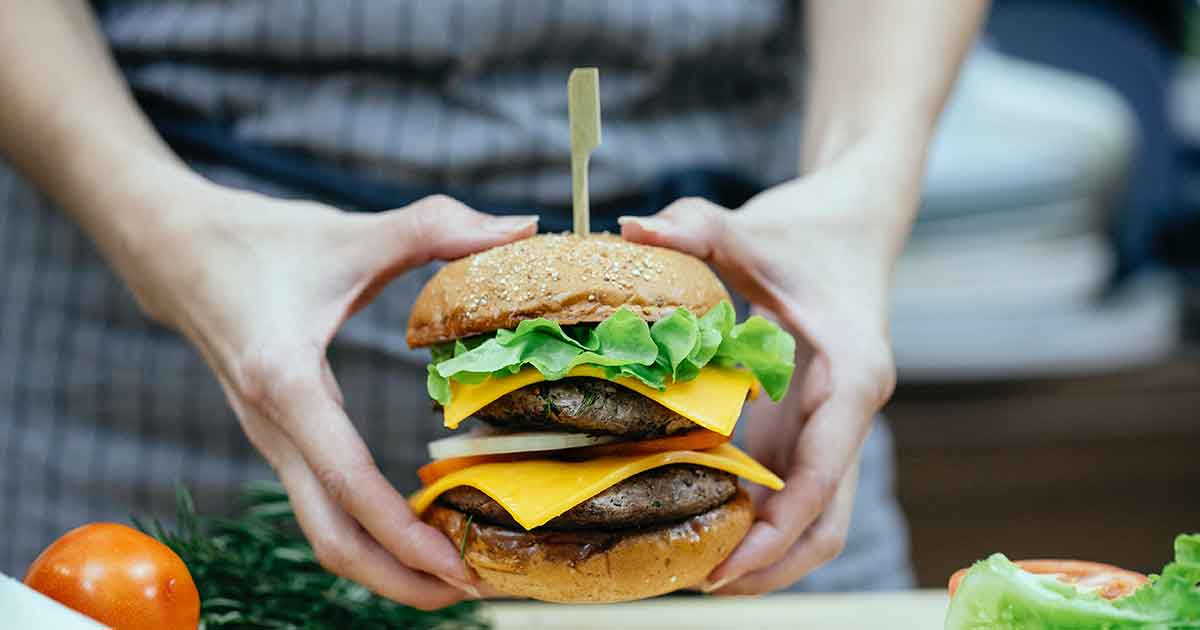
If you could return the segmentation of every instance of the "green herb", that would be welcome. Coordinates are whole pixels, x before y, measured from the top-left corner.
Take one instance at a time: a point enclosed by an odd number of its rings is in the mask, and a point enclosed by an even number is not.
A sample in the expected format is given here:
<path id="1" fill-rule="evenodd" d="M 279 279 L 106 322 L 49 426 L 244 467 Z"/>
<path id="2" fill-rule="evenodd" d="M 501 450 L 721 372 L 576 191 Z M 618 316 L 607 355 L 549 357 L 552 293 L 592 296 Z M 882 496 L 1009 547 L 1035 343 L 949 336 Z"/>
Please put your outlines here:
<path id="1" fill-rule="evenodd" d="M 473 514 L 469 514 L 466 523 L 460 547 L 460 559 L 465 561 L 465 552 L 468 541 L 471 525 L 473 521 Z"/>
<path id="2" fill-rule="evenodd" d="M 580 409 L 585 410 L 589 409 L 595 401 L 597 397 L 595 391 L 590 388 L 584 388 L 582 401 Z"/>
<path id="3" fill-rule="evenodd" d="M 515 373 L 527 365 L 535 368 L 548 380 L 563 379 L 575 366 L 586 365 L 602 368 L 607 378 L 631 377 L 661 391 L 671 382 L 685 382 L 696 378 L 705 365 L 746 366 L 775 402 L 783 398 L 794 369 L 795 339 L 772 322 L 757 316 L 735 325 L 735 310 L 724 300 L 699 319 L 684 308 L 675 309 L 671 315 L 650 325 L 624 306 L 595 326 L 573 326 L 565 329 L 556 322 L 541 318 L 522 321 L 515 330 L 500 329 L 493 336 L 473 339 L 474 348 L 459 342 L 434 347 L 426 384 L 430 396 L 445 406 L 451 398 L 449 379 L 462 383 L 479 383 L 490 375 L 501 376 Z"/>
<path id="4" fill-rule="evenodd" d="M 246 485 L 243 495 L 244 510 L 236 519 L 198 516 L 191 496 L 183 486 L 177 490 L 177 527 L 170 531 L 156 520 L 149 526 L 134 518 L 134 525 L 165 543 L 183 559 L 195 581 L 201 596 L 201 618 L 198 630 L 339 630 L 345 628 L 389 628 L 423 630 L 485 629 L 488 625 L 480 619 L 478 602 L 464 602 L 433 612 L 424 612 L 378 597 L 362 586 L 326 572 L 316 561 L 312 548 L 300 533 L 284 489 L 275 482 L 257 482 Z"/>

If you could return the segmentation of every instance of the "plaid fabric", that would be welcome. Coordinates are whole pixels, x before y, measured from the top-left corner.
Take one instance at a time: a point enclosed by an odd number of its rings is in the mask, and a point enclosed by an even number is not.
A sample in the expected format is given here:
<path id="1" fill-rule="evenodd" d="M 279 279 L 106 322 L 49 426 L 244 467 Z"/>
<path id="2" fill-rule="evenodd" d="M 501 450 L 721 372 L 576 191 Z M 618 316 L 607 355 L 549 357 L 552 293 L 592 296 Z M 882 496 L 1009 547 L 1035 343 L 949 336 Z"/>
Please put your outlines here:
<path id="1" fill-rule="evenodd" d="M 564 82 L 569 67 L 596 63 L 604 69 L 605 143 L 593 165 L 593 192 L 600 198 L 627 195 L 667 171 L 711 165 L 769 181 L 795 171 L 794 94 L 772 80 L 788 66 L 779 33 L 794 29 L 794 12 L 783 3 L 471 2 L 407 2 L 274 1 L 108 3 L 103 22 L 135 88 L 226 127 L 239 141 L 286 149 L 354 173 L 434 189 L 455 184 L 501 202 L 555 205 L 568 199 Z M 79 229 L 0 162 L 0 571 L 20 576 L 39 550 L 71 527 L 97 520 L 127 521 L 131 514 L 170 518 L 176 481 L 189 485 L 204 511 L 229 511 L 241 482 L 273 475 L 250 446 L 201 358 L 174 333 L 149 323 Z M 348 410 L 386 474 L 402 491 L 414 490 L 426 443 L 443 433 L 424 392 L 424 356 L 403 344 L 409 303 L 433 270 L 423 269 L 401 277 L 345 326 L 329 354 L 346 396 Z M 890 436 L 882 422 L 867 444 L 853 525 L 844 555 L 801 582 L 799 590 L 899 589 L 911 584 L 905 525 L 894 498 Z M 220 164 L 197 162 L 193 165 L 216 182 L 285 197 L 302 193 Z"/>
<path id="2" fill-rule="evenodd" d="M 128 0 L 105 3 L 103 25 L 133 87 L 141 96 L 227 125 L 242 142 L 287 148 L 397 184 L 434 185 L 441 189 L 469 189 L 486 199 L 543 206 L 569 201 L 569 142 L 565 82 L 571 67 L 599 66 L 604 119 L 603 142 L 591 160 L 590 191 L 597 201 L 639 190 L 665 170 L 701 167 L 742 171 L 769 183 L 796 173 L 799 138 L 796 75 L 797 6 L 787 1 L 689 0 L 535 0 L 418 2 L 414 0 L 242 0 L 238 2 Z"/>

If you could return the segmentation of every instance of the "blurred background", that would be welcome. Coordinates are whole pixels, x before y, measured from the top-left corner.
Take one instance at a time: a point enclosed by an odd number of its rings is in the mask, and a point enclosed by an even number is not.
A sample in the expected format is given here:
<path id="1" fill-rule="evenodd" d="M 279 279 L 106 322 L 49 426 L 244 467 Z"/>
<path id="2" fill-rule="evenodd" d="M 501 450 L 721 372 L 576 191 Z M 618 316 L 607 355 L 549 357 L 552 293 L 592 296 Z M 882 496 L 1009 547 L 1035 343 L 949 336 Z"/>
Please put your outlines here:
<path id="1" fill-rule="evenodd" d="M 922 210 L 900 269 L 894 297 L 894 343 L 901 384 L 886 411 L 897 434 L 900 496 L 910 521 L 914 557 L 921 587 L 939 587 L 963 561 L 1001 550 L 1013 557 L 1075 557 L 1105 561 L 1149 572 L 1169 558 L 1174 534 L 1200 530 L 1200 170 L 1200 2 L 1186 1 L 995 0 L 981 46 L 971 57 L 949 106 L 933 151 Z"/>

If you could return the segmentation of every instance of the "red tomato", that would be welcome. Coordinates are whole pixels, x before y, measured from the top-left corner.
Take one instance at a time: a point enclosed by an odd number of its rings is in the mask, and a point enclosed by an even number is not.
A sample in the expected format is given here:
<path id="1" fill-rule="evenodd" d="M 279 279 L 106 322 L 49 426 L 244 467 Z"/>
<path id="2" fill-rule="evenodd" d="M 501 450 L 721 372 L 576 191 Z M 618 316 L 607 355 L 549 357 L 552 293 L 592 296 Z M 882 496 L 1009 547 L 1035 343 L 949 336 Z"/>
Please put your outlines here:
<path id="1" fill-rule="evenodd" d="M 716 447 L 730 440 L 731 438 L 706 429 L 694 429 L 687 432 L 668 436 L 634 441 L 603 444 L 567 450 L 563 452 L 571 457 L 590 458 L 608 456 L 639 455 L 678 450 L 703 450 Z"/>
<path id="2" fill-rule="evenodd" d="M 199 619 L 199 594 L 184 562 L 170 549 L 153 538 L 127 526 L 109 523 L 97 523 L 83 526 L 69 532 L 49 546 L 34 562 L 25 578 L 26 585 L 65 605 L 117 630 L 196 630 Z"/>
<path id="3" fill-rule="evenodd" d="M 1145 575 L 1106 564 L 1074 560 L 1025 560 L 1014 562 L 1022 569 L 1033 574 L 1053 575 L 1061 582 L 1075 585 L 1081 590 L 1095 592 L 1102 597 L 1113 600 L 1132 594 L 1137 588 L 1149 581 Z M 964 568 L 954 573 L 950 579 L 949 591 L 952 597 L 961 581 L 969 569 Z"/>
<path id="4" fill-rule="evenodd" d="M 454 457 L 431 462 L 422 466 L 418 470 L 418 476 L 424 485 L 431 485 L 439 479 L 454 472 L 482 464 L 504 462 L 511 462 L 532 459 L 531 454 L 523 453 L 511 453 L 509 454 L 489 454 Z M 555 451 L 538 452 L 544 456 Z"/>

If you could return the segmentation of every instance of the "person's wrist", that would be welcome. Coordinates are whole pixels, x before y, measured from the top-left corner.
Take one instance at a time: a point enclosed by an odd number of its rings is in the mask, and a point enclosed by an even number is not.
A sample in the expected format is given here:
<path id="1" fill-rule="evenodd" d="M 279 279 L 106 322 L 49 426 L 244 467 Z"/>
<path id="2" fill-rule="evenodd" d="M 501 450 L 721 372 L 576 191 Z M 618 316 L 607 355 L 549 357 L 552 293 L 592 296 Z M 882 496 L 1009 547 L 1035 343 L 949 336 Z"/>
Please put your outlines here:
<path id="1" fill-rule="evenodd" d="M 184 226 L 202 221 L 219 206 L 215 200 L 226 190 L 184 166 L 166 163 L 145 164 L 133 177 L 127 179 L 105 196 L 101 203 L 113 211 L 112 230 L 126 248 L 136 251 L 144 249 L 148 242 L 157 241 L 184 230 Z"/>
<path id="2" fill-rule="evenodd" d="M 864 237 L 871 237 L 887 249 L 889 260 L 898 256 L 914 220 L 919 201 L 931 132 L 909 118 L 885 119 L 858 132 L 832 135 L 812 153 L 805 175 L 825 177 L 835 182 L 841 196 L 848 196 Z"/>
<path id="3" fill-rule="evenodd" d="M 849 105 L 829 103 L 810 104 L 805 120 L 801 158 L 801 172 L 805 173 L 828 166 L 853 151 L 869 147 L 887 154 L 889 158 L 911 158 L 924 156 L 936 126 L 937 118 L 923 108 L 898 106 L 897 99 L 880 98 L 867 103 L 856 102 Z"/>
<path id="4" fill-rule="evenodd" d="M 160 258 L 168 252 L 181 255 L 179 245 L 187 242 L 189 233 L 197 233 L 197 227 L 210 219 L 220 205 L 219 198 L 230 191 L 203 177 L 172 156 L 148 155 L 140 158 L 132 157 L 112 166 L 106 176 L 92 175 L 81 177 L 62 203 L 88 233 L 109 262 L 132 289 L 139 282 L 140 270 L 162 264 Z"/>
<path id="5" fill-rule="evenodd" d="M 52 197 L 70 214 L 103 246 L 150 228 L 162 217 L 163 212 L 175 206 L 171 202 L 186 191 L 194 192 L 204 187 L 206 181 L 163 147 L 134 144 L 118 152 L 98 142 L 81 141 L 77 150 L 62 160 L 59 182 L 51 190 Z"/>

